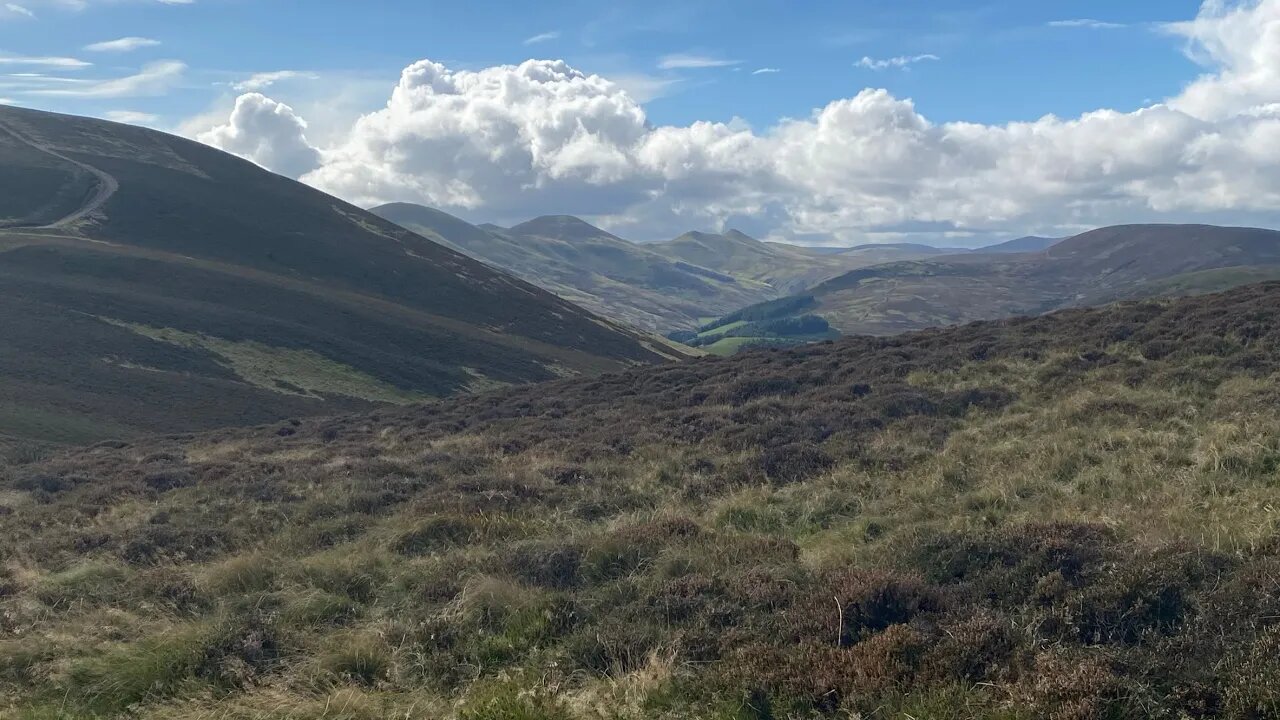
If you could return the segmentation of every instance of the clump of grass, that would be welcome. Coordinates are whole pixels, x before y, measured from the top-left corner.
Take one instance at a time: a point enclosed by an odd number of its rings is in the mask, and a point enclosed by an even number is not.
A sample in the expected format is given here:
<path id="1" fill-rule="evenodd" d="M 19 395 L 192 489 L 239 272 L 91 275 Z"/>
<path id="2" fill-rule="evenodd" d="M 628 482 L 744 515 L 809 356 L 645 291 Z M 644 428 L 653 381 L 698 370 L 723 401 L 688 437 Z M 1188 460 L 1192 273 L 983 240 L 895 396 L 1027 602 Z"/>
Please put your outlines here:
<path id="1" fill-rule="evenodd" d="M 526 689 L 514 684 L 499 684 L 483 688 L 472 694 L 459 713 L 460 720 L 574 720 L 574 716 L 549 692 Z"/>
<path id="2" fill-rule="evenodd" d="M 43 603 L 56 610 L 64 611 L 77 602 L 96 605 L 122 599 L 129 594 L 132 575 L 129 569 L 117 563 L 108 561 L 90 560 L 59 573 L 42 578 L 35 590 L 36 597 Z"/>
<path id="3" fill-rule="evenodd" d="M 78 701 L 93 712 L 115 714 L 145 700 L 166 697 L 193 683 L 195 673 L 218 634 L 218 629 L 209 623 L 197 623 L 175 628 L 164 634 L 98 657 L 91 657 L 72 664 L 70 680 Z"/>
<path id="4" fill-rule="evenodd" d="M 320 656 L 320 665 L 324 671 L 342 681 L 368 687 L 374 687 L 391 679 L 394 666 L 394 659 L 392 650 L 385 640 L 375 634 L 355 632 L 334 637 L 330 648 Z"/>
<path id="5" fill-rule="evenodd" d="M 291 626 L 314 627 L 323 627 L 346 624 L 360 613 L 360 605 L 346 596 L 340 596 L 320 590 L 308 590 L 291 597 L 285 604 L 281 612 L 283 621 Z"/>
<path id="6" fill-rule="evenodd" d="M 233 557 L 206 569 L 201 579 L 202 585 L 212 594 L 222 596 L 267 592 L 275 585 L 279 577 L 279 559 L 257 553 L 241 556 Z"/>

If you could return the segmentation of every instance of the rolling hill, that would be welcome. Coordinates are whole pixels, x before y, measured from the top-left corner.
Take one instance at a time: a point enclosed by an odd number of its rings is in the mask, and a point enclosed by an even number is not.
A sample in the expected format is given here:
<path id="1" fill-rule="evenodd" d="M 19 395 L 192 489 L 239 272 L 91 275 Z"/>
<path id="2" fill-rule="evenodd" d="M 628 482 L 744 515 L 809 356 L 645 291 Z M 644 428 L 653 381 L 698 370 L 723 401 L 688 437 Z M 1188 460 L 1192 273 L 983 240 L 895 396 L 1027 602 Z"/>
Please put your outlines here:
<path id="1" fill-rule="evenodd" d="M 418 205 L 399 203 L 373 208 L 372 213 L 499 269 L 505 270 L 596 313 L 638 328 L 655 331 L 696 326 L 701 319 L 776 296 L 776 291 L 764 283 L 720 273 L 684 261 L 670 259 L 652 251 L 651 247 L 631 243 L 576 218 L 561 215 L 538 218 L 511 228 L 473 226 L 444 212 Z"/>
<path id="2" fill-rule="evenodd" d="M 858 269 L 822 283 L 795 297 L 813 297 L 813 302 L 804 303 L 803 313 L 820 315 L 841 333 L 885 335 L 924 328 L 1099 304 L 1122 299 L 1210 292 L 1249 282 L 1280 277 L 1280 231 L 1195 225 L 1132 225 L 1100 229 L 1069 238 L 1036 253 L 969 253 L 878 265 Z"/>
<path id="3" fill-rule="evenodd" d="M 102 121 L 0 106 L 0 338 L 0 441 L 76 441 L 195 429 L 365 408 L 497 386 L 663 361 L 671 353 L 661 345 L 357 208 L 210 147 L 149 130 Z"/>
<path id="4" fill-rule="evenodd" d="M 1280 310 L 1280 282 L 1195 298 L 1135 303 L 681 363 L 450 398 L 417 407 L 90 447 L 43 460 L 0 464 L 0 716 L 19 718 L 446 718 L 450 720 L 715 720 L 1212 718 L 1258 720 L 1280 715 Z"/>
<path id="5" fill-rule="evenodd" d="M 1043 251 L 1062 241 L 1063 238 L 1051 238 L 1035 236 L 1027 236 L 979 248 L 971 251 L 975 253 L 1018 253 Z"/>
<path id="6" fill-rule="evenodd" d="M 906 260 L 958 252 L 952 249 L 941 249 L 922 245 L 900 244 L 866 245 L 841 249 L 815 248 L 759 241 L 735 229 L 722 234 L 691 232 L 669 241 L 648 244 L 647 247 L 667 257 L 698 265 L 731 276 L 762 283 L 774 288 L 778 297 L 798 292 L 852 269 L 899 260 Z"/>

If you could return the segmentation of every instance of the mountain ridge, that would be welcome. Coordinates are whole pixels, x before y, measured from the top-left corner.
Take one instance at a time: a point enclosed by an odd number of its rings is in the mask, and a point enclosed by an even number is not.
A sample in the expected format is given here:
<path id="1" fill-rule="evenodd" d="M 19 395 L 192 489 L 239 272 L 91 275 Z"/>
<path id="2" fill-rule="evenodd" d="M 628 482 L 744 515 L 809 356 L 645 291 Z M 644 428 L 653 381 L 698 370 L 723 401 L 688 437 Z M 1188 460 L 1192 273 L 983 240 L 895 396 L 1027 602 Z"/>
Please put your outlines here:
<path id="1" fill-rule="evenodd" d="M 1269 279 L 1280 274 L 1280 232 L 1266 229 L 1167 224 L 1104 227 L 1059 241 L 1039 252 L 958 254 L 867 266 L 827 280 L 801 294 L 815 297 L 817 305 L 807 310 L 825 318 L 842 333 L 884 335 L 936 326 L 1022 315 L 1126 299 L 1175 294 L 1180 288 L 1189 293 L 1221 291 L 1245 282 Z"/>

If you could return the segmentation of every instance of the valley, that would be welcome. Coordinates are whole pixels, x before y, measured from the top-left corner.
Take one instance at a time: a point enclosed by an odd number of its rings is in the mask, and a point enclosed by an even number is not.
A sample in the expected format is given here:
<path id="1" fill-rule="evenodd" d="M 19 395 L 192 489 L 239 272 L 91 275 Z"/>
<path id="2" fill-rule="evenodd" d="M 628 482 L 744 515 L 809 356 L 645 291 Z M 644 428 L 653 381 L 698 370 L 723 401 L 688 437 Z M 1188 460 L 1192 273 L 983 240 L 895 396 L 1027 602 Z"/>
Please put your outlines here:
<path id="1" fill-rule="evenodd" d="M 1280 720 L 1280 0 L 1079 2 L 593 3 L 254 2 L 215 0 L 13 0 L 0 12 L 0 720 Z"/>
<path id="2" fill-rule="evenodd" d="M 918 329 L 1047 312 L 1056 309 L 1103 304 L 1119 300 L 1212 292 L 1280 276 L 1280 233 L 1273 230 L 1181 225 L 1150 225 L 1104 228 L 1067 239 L 1039 252 L 996 254 L 972 253 L 874 265 L 835 277 L 792 297 L 793 304 L 802 310 L 772 315 L 773 320 L 817 315 L 843 334 L 889 335 Z"/>
<path id="3" fill-rule="evenodd" d="M 665 243 L 634 244 L 572 216 L 545 216 L 509 227 L 473 224 L 421 205 L 361 209 L 197 143 L 115 123 L 0 107 L 0 348 L 0 719 L 431 718 L 458 720 L 1094 719 L 1152 717 L 1258 720 L 1280 705 L 1280 522 L 1274 508 L 1280 480 L 1280 232 L 1204 225 L 1118 225 L 1060 240 L 1029 236 L 973 251 L 899 243 L 819 250 L 759 241 L 739 232 L 688 233 Z"/>
<path id="4" fill-rule="evenodd" d="M 822 249 L 763 242 L 736 231 L 717 234 L 690 232 L 668 242 L 638 244 L 627 241 L 572 216 L 543 216 L 510 228 L 472 225 L 440 211 L 418 205 L 399 203 L 373 208 L 371 212 L 459 252 L 514 275 L 606 317 L 645 330 L 661 334 L 697 328 L 708 317 L 721 316 L 750 305 L 789 295 L 856 268 L 965 251 L 916 245 L 867 245 L 851 248 Z"/>
<path id="5" fill-rule="evenodd" d="M 858 334 L 888 335 L 908 331 L 1123 300 L 1225 290 L 1241 284 L 1280 277 L 1280 233 L 1260 229 L 1181 225 L 1115 226 L 1064 239 L 1029 236 L 972 250 L 905 244 L 864 245 L 848 248 L 810 248 L 763 242 L 733 230 L 720 234 L 690 232 L 668 242 L 635 244 L 569 216 L 547 216 L 510 228 L 474 226 L 428 207 L 400 204 L 373 209 L 385 218 L 608 317 L 715 354 L 731 355 L 746 347 L 787 345 Z M 800 313 L 768 313 L 773 327 L 741 327 L 740 315 L 756 313 L 779 300 L 804 306 Z"/>

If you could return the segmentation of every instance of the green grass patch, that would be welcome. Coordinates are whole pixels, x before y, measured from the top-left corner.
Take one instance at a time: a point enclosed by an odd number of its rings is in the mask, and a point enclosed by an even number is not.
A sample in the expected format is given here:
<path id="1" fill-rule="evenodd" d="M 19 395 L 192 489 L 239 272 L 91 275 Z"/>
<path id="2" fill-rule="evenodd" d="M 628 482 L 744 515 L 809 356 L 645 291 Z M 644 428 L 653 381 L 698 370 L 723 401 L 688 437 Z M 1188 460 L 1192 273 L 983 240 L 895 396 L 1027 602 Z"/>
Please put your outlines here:
<path id="1" fill-rule="evenodd" d="M 425 396 L 396 388 L 356 369 L 333 361 L 312 351 L 275 347 L 252 341 L 231 341 L 199 333 L 191 333 L 169 328 L 159 328 L 105 318 L 101 318 L 106 322 L 132 331 L 142 336 L 179 347 L 201 349 L 214 354 L 245 382 L 273 392 L 320 399 L 325 396 L 338 395 L 376 402 L 407 404 L 426 400 Z"/>

